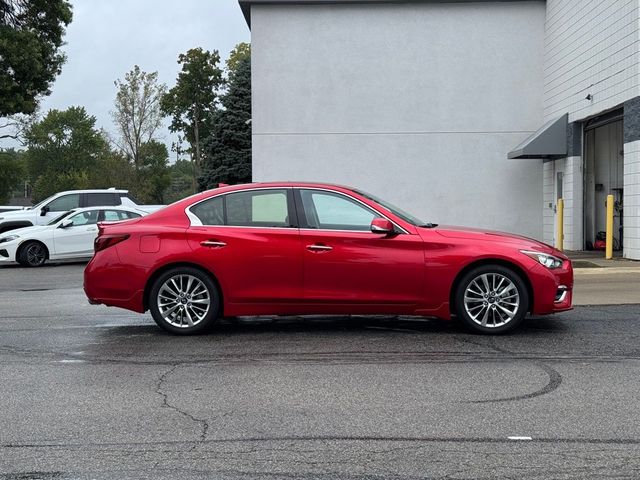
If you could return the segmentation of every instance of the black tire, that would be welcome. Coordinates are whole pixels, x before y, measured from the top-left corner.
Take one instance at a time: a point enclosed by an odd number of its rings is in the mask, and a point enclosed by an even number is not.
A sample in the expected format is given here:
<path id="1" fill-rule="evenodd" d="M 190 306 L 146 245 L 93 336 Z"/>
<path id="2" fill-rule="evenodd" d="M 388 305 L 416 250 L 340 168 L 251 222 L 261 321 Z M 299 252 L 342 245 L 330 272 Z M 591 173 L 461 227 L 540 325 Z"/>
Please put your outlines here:
<path id="1" fill-rule="evenodd" d="M 177 267 L 165 272 L 156 279 L 151 288 L 148 301 L 149 308 L 154 321 L 163 329 L 173 334 L 180 335 L 191 335 L 205 333 L 216 323 L 219 318 L 221 299 L 219 290 L 211 277 L 199 269 L 191 267 Z M 207 310 L 204 312 L 205 300 L 209 301 Z M 201 290 L 199 286 L 205 289 L 206 293 L 198 294 Z"/>
<path id="2" fill-rule="evenodd" d="M 43 265 L 48 258 L 49 254 L 48 250 L 44 244 L 38 241 L 28 241 L 20 247 L 16 257 L 19 264 L 26 267 L 39 267 Z"/>
<path id="3" fill-rule="evenodd" d="M 476 267 L 465 274 L 461 279 L 456 290 L 454 298 L 456 315 L 466 327 L 475 332 L 485 334 L 501 334 L 509 332 L 516 328 L 525 318 L 529 307 L 529 297 L 526 285 L 520 275 L 513 270 L 501 265 L 494 265 L 490 264 Z M 465 301 L 465 293 L 469 294 Z"/>

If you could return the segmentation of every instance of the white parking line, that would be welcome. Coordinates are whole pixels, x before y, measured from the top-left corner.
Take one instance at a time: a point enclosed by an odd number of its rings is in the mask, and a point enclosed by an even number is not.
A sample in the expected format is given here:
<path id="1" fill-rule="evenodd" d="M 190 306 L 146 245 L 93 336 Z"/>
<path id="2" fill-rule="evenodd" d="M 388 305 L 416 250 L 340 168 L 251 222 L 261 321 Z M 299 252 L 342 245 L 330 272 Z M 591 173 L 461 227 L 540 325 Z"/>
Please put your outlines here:
<path id="1" fill-rule="evenodd" d="M 532 439 L 532 437 L 528 436 L 509 436 L 507 437 L 509 440 L 520 441 L 531 441 Z"/>

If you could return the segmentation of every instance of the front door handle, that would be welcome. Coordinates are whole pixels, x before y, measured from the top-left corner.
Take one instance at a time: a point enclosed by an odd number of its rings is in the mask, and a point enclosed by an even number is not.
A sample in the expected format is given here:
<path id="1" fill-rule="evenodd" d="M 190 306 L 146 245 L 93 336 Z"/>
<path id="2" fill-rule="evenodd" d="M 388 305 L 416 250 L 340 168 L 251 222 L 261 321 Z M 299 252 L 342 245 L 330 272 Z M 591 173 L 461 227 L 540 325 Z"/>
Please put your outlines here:
<path id="1" fill-rule="evenodd" d="M 224 248 L 227 244 L 224 242 L 215 240 L 207 240 L 200 242 L 200 244 L 205 247 L 220 248 Z"/>
<path id="2" fill-rule="evenodd" d="M 308 245 L 306 248 L 310 251 L 314 252 L 318 252 L 331 251 L 333 248 L 331 246 L 318 244 L 311 244 L 313 245 Z"/>

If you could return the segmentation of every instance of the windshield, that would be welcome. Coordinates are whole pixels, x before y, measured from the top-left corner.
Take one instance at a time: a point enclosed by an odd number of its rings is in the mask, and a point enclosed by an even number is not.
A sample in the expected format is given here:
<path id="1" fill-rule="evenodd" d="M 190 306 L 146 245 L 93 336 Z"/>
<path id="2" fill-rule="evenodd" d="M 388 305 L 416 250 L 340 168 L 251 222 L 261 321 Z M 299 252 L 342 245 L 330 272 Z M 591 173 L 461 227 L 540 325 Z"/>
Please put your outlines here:
<path id="1" fill-rule="evenodd" d="M 60 215 L 56 217 L 47 224 L 47 226 L 50 226 L 55 224 L 60 221 L 64 218 L 75 212 L 77 210 L 72 210 L 65 212 Z"/>
<path id="2" fill-rule="evenodd" d="M 368 199 L 373 201 L 390 211 L 395 215 L 407 222 L 415 226 L 432 226 L 432 224 L 425 222 L 420 219 L 385 201 L 373 195 L 363 191 L 359 190 L 353 190 L 357 193 Z"/>

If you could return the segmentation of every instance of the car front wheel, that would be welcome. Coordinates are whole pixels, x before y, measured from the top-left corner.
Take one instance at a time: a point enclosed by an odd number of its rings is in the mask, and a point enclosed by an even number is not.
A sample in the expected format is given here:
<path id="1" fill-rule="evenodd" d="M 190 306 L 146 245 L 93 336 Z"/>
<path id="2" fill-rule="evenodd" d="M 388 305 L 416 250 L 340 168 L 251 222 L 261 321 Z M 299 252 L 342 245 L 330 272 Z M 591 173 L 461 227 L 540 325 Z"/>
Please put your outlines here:
<path id="1" fill-rule="evenodd" d="M 220 295 L 214 282 L 207 274 L 195 268 L 187 267 L 182 267 L 168 270 L 155 280 L 151 289 L 149 299 L 149 308 L 155 322 L 163 329 L 173 334 L 186 335 L 202 333 L 209 329 L 218 319 L 220 303 Z"/>
<path id="2" fill-rule="evenodd" d="M 508 268 L 501 265 L 482 265 L 468 272 L 460 281 L 455 296 L 455 307 L 458 317 L 472 330 L 479 333 L 492 334 L 505 333 L 512 330 L 522 322 L 528 310 L 529 298 L 526 286 L 520 275 Z"/>
<path id="3" fill-rule="evenodd" d="M 37 241 L 32 241 L 24 244 L 20 249 L 17 255 L 17 262 L 23 266 L 30 267 L 38 267 L 44 265 L 45 262 L 48 256 L 48 251 L 45 245 Z"/>

